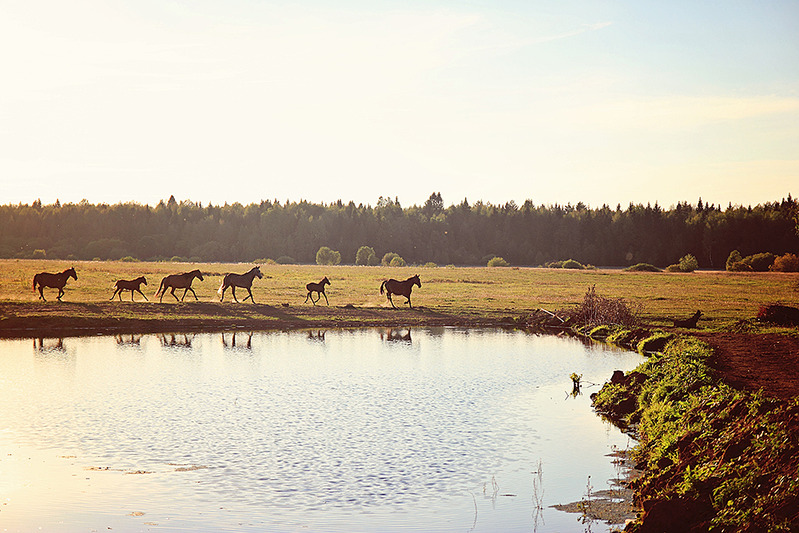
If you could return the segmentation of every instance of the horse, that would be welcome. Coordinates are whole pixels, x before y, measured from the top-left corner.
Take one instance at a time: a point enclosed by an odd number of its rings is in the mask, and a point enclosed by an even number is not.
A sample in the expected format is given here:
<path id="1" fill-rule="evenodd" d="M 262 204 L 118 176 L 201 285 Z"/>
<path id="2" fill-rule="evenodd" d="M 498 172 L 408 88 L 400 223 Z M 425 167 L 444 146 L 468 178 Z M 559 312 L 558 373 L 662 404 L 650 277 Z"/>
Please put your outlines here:
<path id="1" fill-rule="evenodd" d="M 305 286 L 308 292 L 304 303 L 308 303 L 307 302 L 310 297 L 312 303 L 315 305 L 315 302 L 312 296 L 312 293 L 315 292 L 319 295 L 316 301 L 320 300 L 322 296 L 324 296 L 328 305 L 330 305 L 326 295 L 324 287 L 326 284 L 330 286 L 330 282 L 326 276 L 318 283 L 309 283 Z"/>
<path id="2" fill-rule="evenodd" d="M 77 276 L 74 267 L 72 267 L 62 272 L 54 274 L 44 272 L 36 274 L 33 279 L 33 290 L 37 291 L 37 285 L 41 300 L 46 301 L 43 294 L 43 288 L 57 288 L 59 291 L 57 298 L 58 301 L 61 301 L 61 297 L 65 294 L 64 289 L 68 279 L 71 277 L 77 281 Z"/>
<path id="3" fill-rule="evenodd" d="M 697 328 L 697 323 L 702 313 L 701 311 L 697 310 L 696 313 L 687 319 L 672 319 L 674 327 L 678 327 L 694 329 Z"/>
<path id="4" fill-rule="evenodd" d="M 131 301 L 134 301 L 134 291 L 140 293 L 145 299 L 149 301 L 145 294 L 141 290 L 141 284 L 147 285 L 147 281 L 143 275 L 133 280 L 119 280 L 115 282 L 115 291 L 110 300 L 113 300 L 116 295 L 119 294 L 119 299 L 121 302 L 121 295 L 123 291 L 128 290 L 131 292 Z"/>
<path id="5" fill-rule="evenodd" d="M 260 270 L 260 266 L 254 266 L 251 270 L 244 274 L 229 273 L 225 275 L 218 291 L 220 295 L 220 302 L 223 301 L 225 291 L 229 287 L 231 288 L 234 301 L 238 302 L 235 293 L 235 288 L 238 287 L 246 288 L 249 294 L 243 301 L 250 299 L 254 304 L 254 299 L 251 290 L 252 283 L 255 276 L 262 280 L 263 276 Z"/>
<path id="6" fill-rule="evenodd" d="M 198 301 L 198 298 L 195 292 L 191 287 L 192 282 L 194 278 L 198 278 L 202 282 L 204 279 L 200 271 L 195 269 L 193 271 L 180 274 L 169 275 L 162 279 L 160 286 L 155 296 L 160 296 L 159 302 L 162 302 L 163 297 L 166 292 L 166 289 L 170 289 L 170 293 L 175 297 L 176 301 L 183 301 L 187 292 L 190 290 Z M 184 288 L 184 293 L 183 295 L 179 300 L 174 292 L 176 288 Z"/>
<path id="7" fill-rule="evenodd" d="M 390 279 L 382 282 L 380 286 L 380 294 L 384 294 L 384 288 L 387 295 L 388 300 L 395 309 L 396 309 L 392 299 L 392 294 L 397 294 L 406 297 L 409 308 L 412 308 L 411 301 L 411 295 L 412 287 L 415 285 L 421 288 L 421 283 L 418 274 L 403 281 L 398 281 L 394 279 Z"/>

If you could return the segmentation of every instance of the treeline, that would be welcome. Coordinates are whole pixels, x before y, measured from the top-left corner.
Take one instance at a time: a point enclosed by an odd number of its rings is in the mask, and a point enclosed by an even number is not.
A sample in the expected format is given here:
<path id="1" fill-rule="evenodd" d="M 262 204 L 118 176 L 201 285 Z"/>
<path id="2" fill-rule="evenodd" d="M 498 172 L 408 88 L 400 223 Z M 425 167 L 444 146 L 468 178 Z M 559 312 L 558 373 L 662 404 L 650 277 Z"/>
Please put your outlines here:
<path id="1" fill-rule="evenodd" d="M 656 204 L 592 208 L 585 205 L 535 205 L 529 200 L 522 205 L 460 202 L 446 207 L 440 194 L 434 192 L 423 205 L 403 208 L 397 200 L 381 197 L 376 206 L 339 202 L 327 204 L 270 201 L 248 204 L 203 205 L 189 201 L 177 202 L 174 197 L 153 206 L 130 203 L 108 204 L 73 203 L 0 205 L 0 258 L 96 259 L 187 260 L 207 262 L 273 260 L 313 263 L 321 246 L 341 253 L 342 263 L 353 263 L 360 246 L 371 246 L 379 256 L 394 251 L 410 264 L 484 265 L 493 256 L 500 256 L 513 265 L 537 265 L 567 259 L 600 266 L 626 266 L 643 262 L 663 267 L 675 263 L 688 253 L 696 257 L 701 268 L 723 268 L 733 249 L 745 256 L 766 251 L 778 255 L 799 250 L 797 231 L 797 203 L 792 197 L 751 207 L 732 206 L 680 203 L 666 210 Z"/>

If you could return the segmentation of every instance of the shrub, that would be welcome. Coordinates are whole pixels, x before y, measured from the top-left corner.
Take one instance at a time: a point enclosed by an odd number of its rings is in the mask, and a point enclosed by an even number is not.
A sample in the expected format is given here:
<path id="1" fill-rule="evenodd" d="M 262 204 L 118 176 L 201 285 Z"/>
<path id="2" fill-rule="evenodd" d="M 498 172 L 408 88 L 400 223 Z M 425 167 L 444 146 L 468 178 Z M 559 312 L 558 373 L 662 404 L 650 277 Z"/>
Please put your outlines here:
<path id="1" fill-rule="evenodd" d="M 378 264 L 378 262 L 375 251 L 372 247 L 366 246 L 361 246 L 356 253 L 355 264 L 365 266 L 373 266 Z"/>
<path id="2" fill-rule="evenodd" d="M 563 265 L 564 261 L 551 261 L 544 264 L 544 267 L 549 268 L 563 268 Z"/>
<path id="3" fill-rule="evenodd" d="M 188 262 L 188 260 L 186 257 L 182 256 L 179 256 L 175 255 L 177 256 L 172 256 L 169 260 L 169 261 L 174 262 Z"/>
<path id="4" fill-rule="evenodd" d="M 37 259 L 42 259 L 46 258 L 46 251 L 43 249 L 35 249 L 32 254 L 30 258 Z"/>
<path id="5" fill-rule="evenodd" d="M 774 254 L 767 252 L 750 255 L 744 258 L 742 262 L 750 267 L 753 271 L 760 272 L 767 272 L 775 259 Z"/>
<path id="6" fill-rule="evenodd" d="M 436 268 L 438 265 L 434 262 L 428 262 L 423 265 L 424 268 Z"/>
<path id="7" fill-rule="evenodd" d="M 402 267 L 406 266 L 406 263 L 404 259 L 398 255 L 395 255 L 391 260 L 389 264 L 389 266 L 396 267 Z"/>
<path id="8" fill-rule="evenodd" d="M 590 287 L 584 296 L 583 302 L 571 310 L 561 312 L 561 316 L 566 315 L 575 322 L 582 325 L 596 326 L 606 324 L 615 324 L 627 326 L 633 326 L 638 322 L 637 313 L 623 298 L 607 298 L 596 293 L 595 285 Z"/>
<path id="9" fill-rule="evenodd" d="M 577 261 L 572 259 L 567 259 L 569 260 L 564 261 L 562 265 L 562 268 L 567 269 L 584 269 L 585 267 L 581 263 Z"/>
<path id="10" fill-rule="evenodd" d="M 680 258 L 679 265 L 681 272 L 692 272 L 698 269 L 699 267 L 697 259 L 691 254 L 688 254 Z"/>
<path id="11" fill-rule="evenodd" d="M 735 271 L 734 265 L 742 261 L 742 256 L 738 250 L 733 250 L 729 255 L 726 262 L 726 271 Z"/>
<path id="12" fill-rule="evenodd" d="M 661 270 L 653 265 L 648 263 L 639 263 L 628 267 L 623 270 L 629 272 L 661 272 Z"/>
<path id="13" fill-rule="evenodd" d="M 385 266 L 390 266 L 394 258 L 398 258 L 402 259 L 397 253 L 393 252 L 387 252 L 382 258 L 381 263 Z"/>
<path id="14" fill-rule="evenodd" d="M 285 265 L 286 264 L 295 264 L 296 260 L 292 257 L 290 256 L 285 255 L 278 257 L 277 262 L 279 264 Z"/>
<path id="15" fill-rule="evenodd" d="M 139 259 L 129 255 L 126 256 L 119 259 L 122 262 L 137 262 L 141 261 Z"/>
<path id="16" fill-rule="evenodd" d="M 316 255 L 316 263 L 319 265 L 336 265 L 340 264 L 341 260 L 341 256 L 340 252 L 332 250 L 332 249 L 326 246 L 321 246 Z"/>
<path id="17" fill-rule="evenodd" d="M 675 272 L 682 272 L 682 271 L 679 264 L 673 264 L 666 267 L 664 271 L 672 273 Z"/>
<path id="18" fill-rule="evenodd" d="M 501 257 L 495 256 L 488 261 L 487 264 L 488 267 L 505 267 L 509 266 L 509 264 L 505 259 Z"/>
<path id="19" fill-rule="evenodd" d="M 786 254 L 776 257 L 770 268 L 772 271 L 787 272 L 799 272 L 799 256 L 787 252 Z"/>

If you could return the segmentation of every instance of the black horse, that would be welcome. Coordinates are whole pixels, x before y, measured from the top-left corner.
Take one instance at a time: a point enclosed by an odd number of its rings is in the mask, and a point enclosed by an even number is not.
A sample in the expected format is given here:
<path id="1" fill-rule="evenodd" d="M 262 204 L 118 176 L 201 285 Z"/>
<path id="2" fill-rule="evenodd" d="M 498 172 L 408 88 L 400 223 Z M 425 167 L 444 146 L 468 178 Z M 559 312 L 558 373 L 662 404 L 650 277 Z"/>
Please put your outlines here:
<path id="1" fill-rule="evenodd" d="M 254 304 L 253 293 L 252 295 L 251 288 L 252 284 L 255 277 L 262 279 L 263 275 L 260 270 L 260 266 L 254 266 L 251 270 L 244 274 L 229 273 L 225 275 L 218 291 L 220 295 L 220 302 L 223 301 L 225 291 L 229 287 L 231 288 L 234 301 L 238 302 L 235 293 L 236 287 L 246 288 L 249 295 L 243 301 L 251 299 Z"/>
<path id="2" fill-rule="evenodd" d="M 397 294 L 406 297 L 409 307 L 412 308 L 411 301 L 411 295 L 412 287 L 415 285 L 421 288 L 421 283 L 418 274 L 403 281 L 398 281 L 394 279 L 383 281 L 380 287 L 380 294 L 384 294 L 384 288 L 387 295 L 388 301 L 391 303 L 392 307 L 396 308 L 392 299 L 392 294 Z"/>
<path id="3" fill-rule="evenodd" d="M 61 302 L 61 298 L 64 294 L 64 288 L 67 282 L 70 277 L 77 281 L 77 276 L 73 266 L 72 267 L 60 273 L 49 273 L 43 272 L 35 275 L 33 279 L 33 290 L 36 291 L 37 287 L 40 295 L 40 299 L 46 301 L 44 297 L 43 290 L 45 287 L 52 288 L 57 288 L 59 291 L 57 298 Z"/>
<path id="4" fill-rule="evenodd" d="M 111 298 L 112 301 L 115 296 L 119 295 L 119 299 L 121 302 L 121 295 L 123 291 L 128 290 L 131 292 L 131 301 L 134 301 L 134 291 L 142 295 L 145 299 L 149 301 L 145 294 L 141 290 L 141 284 L 147 285 L 147 281 L 143 275 L 133 280 L 119 280 L 115 282 L 115 291 Z"/>
<path id="5" fill-rule="evenodd" d="M 187 292 L 190 290 L 198 301 L 198 298 L 195 292 L 191 287 L 192 282 L 194 278 L 198 278 L 201 282 L 204 279 L 200 271 L 195 269 L 193 271 L 180 274 L 169 275 L 162 279 L 160 286 L 155 296 L 160 296 L 159 302 L 162 302 L 163 297 L 167 289 L 170 289 L 170 293 L 175 297 L 176 301 L 183 301 Z M 175 294 L 175 289 L 184 288 L 184 293 L 183 295 L 179 300 Z"/>
<path id="6" fill-rule="evenodd" d="M 307 302 L 310 297 L 311 302 L 315 305 L 316 301 L 320 300 L 322 296 L 324 296 L 328 305 L 329 303 L 324 288 L 326 284 L 330 286 L 330 282 L 326 276 L 318 283 L 309 283 L 305 286 L 308 292 L 304 303 L 308 303 Z M 318 293 L 318 297 L 315 302 L 311 294 L 314 292 Z"/>

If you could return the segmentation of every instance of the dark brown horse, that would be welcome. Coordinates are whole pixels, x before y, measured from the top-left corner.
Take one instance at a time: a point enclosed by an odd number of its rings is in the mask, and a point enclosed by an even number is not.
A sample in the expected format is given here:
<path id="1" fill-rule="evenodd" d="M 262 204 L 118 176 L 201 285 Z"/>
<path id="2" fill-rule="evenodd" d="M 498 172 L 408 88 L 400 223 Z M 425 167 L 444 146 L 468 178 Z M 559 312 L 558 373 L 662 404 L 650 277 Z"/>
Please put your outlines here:
<path id="1" fill-rule="evenodd" d="M 229 273 L 225 275 L 218 291 L 220 295 L 220 302 L 223 301 L 225 291 L 229 287 L 231 288 L 234 301 L 238 302 L 235 292 L 236 287 L 246 288 L 248 292 L 248 296 L 243 301 L 251 299 L 254 304 L 253 293 L 252 295 L 251 288 L 252 284 L 255 277 L 262 279 L 263 275 L 260 270 L 260 266 L 254 266 L 251 270 L 244 274 Z"/>
<path id="2" fill-rule="evenodd" d="M 308 292 L 304 303 L 307 303 L 308 299 L 310 298 L 313 304 L 320 300 L 322 296 L 324 296 L 328 305 L 329 303 L 324 288 L 326 284 L 330 286 L 330 282 L 326 276 L 318 283 L 309 283 L 305 286 Z M 318 293 L 318 297 L 315 302 L 311 294 L 314 292 Z"/>
<path id="3" fill-rule="evenodd" d="M 61 298 L 64 294 L 64 288 L 67 282 L 70 277 L 77 281 L 77 276 L 73 266 L 72 267 L 60 273 L 49 273 L 43 272 L 35 275 L 33 279 L 33 290 L 36 291 L 37 287 L 40 295 L 40 299 L 46 301 L 43 294 L 43 290 L 45 287 L 52 288 L 57 288 L 59 291 L 57 298 L 61 302 Z"/>
<path id="4" fill-rule="evenodd" d="M 148 299 L 146 295 L 142 292 L 140 288 L 142 284 L 147 285 L 147 281 L 143 275 L 133 280 L 119 280 L 115 282 L 115 291 L 111 298 L 112 301 L 115 296 L 119 295 L 119 300 L 122 301 L 121 295 L 123 291 L 127 290 L 131 292 L 131 301 L 134 301 L 134 291 L 142 295 L 147 301 Z"/>
<path id="5" fill-rule="evenodd" d="M 169 275 L 162 279 L 160 286 L 155 296 L 160 296 L 159 302 L 162 302 L 163 297 L 167 289 L 170 289 L 170 293 L 175 297 L 176 301 L 183 301 L 187 292 L 190 290 L 198 301 L 198 298 L 191 286 L 193 279 L 196 278 L 203 282 L 203 277 L 200 271 L 195 269 L 193 271 L 180 274 Z M 183 295 L 179 300 L 174 292 L 176 288 L 184 288 L 184 293 Z"/>
<path id="6" fill-rule="evenodd" d="M 394 279 L 383 281 L 380 287 L 380 294 L 384 294 L 384 288 L 387 295 L 388 301 L 391 303 L 392 307 L 396 308 L 392 299 L 392 294 L 397 294 L 406 297 L 409 307 L 412 308 L 411 301 L 411 295 L 412 287 L 415 285 L 421 288 L 421 283 L 418 274 L 403 281 L 398 281 Z"/>

